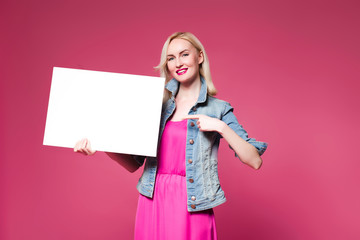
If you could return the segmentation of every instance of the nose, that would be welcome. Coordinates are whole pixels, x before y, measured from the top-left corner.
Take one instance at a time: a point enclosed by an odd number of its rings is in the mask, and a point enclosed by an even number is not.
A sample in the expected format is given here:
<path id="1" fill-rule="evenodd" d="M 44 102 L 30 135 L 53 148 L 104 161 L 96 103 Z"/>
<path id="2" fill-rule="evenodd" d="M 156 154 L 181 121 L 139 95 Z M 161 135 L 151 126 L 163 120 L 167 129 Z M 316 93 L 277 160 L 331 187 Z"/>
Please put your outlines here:
<path id="1" fill-rule="evenodd" d="M 183 65 L 181 59 L 180 58 L 176 58 L 176 67 L 179 68 Z"/>

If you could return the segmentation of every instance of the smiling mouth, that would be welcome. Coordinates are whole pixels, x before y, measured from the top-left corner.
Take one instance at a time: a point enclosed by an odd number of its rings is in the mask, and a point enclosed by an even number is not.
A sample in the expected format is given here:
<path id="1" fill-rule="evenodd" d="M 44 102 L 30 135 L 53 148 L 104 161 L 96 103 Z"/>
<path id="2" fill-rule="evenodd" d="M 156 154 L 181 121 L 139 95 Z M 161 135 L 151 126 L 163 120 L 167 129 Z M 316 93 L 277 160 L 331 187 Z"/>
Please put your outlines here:
<path id="1" fill-rule="evenodd" d="M 179 75 L 182 75 L 186 73 L 188 69 L 189 68 L 183 68 L 178 70 L 175 72 Z"/>

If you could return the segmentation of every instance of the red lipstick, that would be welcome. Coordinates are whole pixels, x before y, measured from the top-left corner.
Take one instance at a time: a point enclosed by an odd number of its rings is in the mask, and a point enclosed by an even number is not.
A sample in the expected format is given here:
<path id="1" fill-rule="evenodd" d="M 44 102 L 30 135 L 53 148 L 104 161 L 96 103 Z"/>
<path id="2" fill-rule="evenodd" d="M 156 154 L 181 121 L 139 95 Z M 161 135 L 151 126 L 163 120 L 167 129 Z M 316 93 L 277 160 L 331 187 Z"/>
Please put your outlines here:
<path id="1" fill-rule="evenodd" d="M 182 75 L 186 73 L 188 68 L 183 68 L 176 71 L 176 72 L 178 75 Z"/>

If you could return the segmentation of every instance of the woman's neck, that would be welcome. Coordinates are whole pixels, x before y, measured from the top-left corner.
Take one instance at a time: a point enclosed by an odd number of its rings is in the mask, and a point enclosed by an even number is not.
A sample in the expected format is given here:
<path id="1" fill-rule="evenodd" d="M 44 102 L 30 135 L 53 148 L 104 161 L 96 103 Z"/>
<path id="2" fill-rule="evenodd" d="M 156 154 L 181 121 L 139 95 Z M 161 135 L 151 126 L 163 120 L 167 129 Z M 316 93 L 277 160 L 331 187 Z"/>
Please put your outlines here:
<path id="1" fill-rule="evenodd" d="M 192 81 L 180 83 L 179 90 L 175 98 L 176 106 L 175 112 L 172 116 L 171 121 L 178 121 L 183 119 L 188 114 L 190 110 L 196 103 L 198 99 L 200 93 L 201 85 L 200 77 L 194 81 Z"/>
<path id="2" fill-rule="evenodd" d="M 196 101 L 198 99 L 200 91 L 201 85 L 200 76 L 198 76 L 195 80 L 190 82 L 184 83 L 180 83 L 179 90 L 176 97 L 177 100 L 183 100 L 187 99 L 188 100 L 192 99 Z"/>

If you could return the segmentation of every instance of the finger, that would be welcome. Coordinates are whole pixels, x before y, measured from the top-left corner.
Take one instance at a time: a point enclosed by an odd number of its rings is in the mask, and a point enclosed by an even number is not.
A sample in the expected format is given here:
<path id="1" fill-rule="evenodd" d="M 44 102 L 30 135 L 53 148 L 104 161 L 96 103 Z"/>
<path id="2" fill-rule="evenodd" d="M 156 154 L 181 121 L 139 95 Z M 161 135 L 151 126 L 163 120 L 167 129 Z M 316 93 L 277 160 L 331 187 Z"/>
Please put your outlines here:
<path id="1" fill-rule="evenodd" d="M 77 142 L 74 147 L 74 152 L 78 152 L 80 149 L 81 143 L 82 145 L 82 140 L 81 140 Z"/>
<path id="2" fill-rule="evenodd" d="M 94 150 L 87 148 L 88 149 L 84 149 L 84 154 L 89 155 L 89 156 L 95 154 L 96 150 Z"/>
<path id="3" fill-rule="evenodd" d="M 182 120 L 187 119 L 199 119 L 200 117 L 200 115 L 195 115 L 197 114 L 193 115 L 188 115 L 182 118 L 184 119 Z"/>
<path id="4" fill-rule="evenodd" d="M 88 149 L 86 147 L 84 150 L 84 154 L 89 155 L 90 155 L 90 153 Z"/>
<path id="5" fill-rule="evenodd" d="M 80 141 L 76 143 L 76 145 L 74 149 L 75 152 L 86 154 L 84 150 L 85 149 L 86 149 L 86 145 L 87 139 L 84 139 L 80 140 Z M 85 147 L 84 146 L 85 144 Z"/>
<path id="6" fill-rule="evenodd" d="M 76 151 L 75 152 L 84 154 L 84 150 L 82 149 L 76 149 Z"/>
<path id="7" fill-rule="evenodd" d="M 90 150 L 90 155 L 94 155 L 96 152 L 96 150 Z"/>
<path id="8" fill-rule="evenodd" d="M 97 150 L 92 150 L 91 144 L 89 140 L 88 142 L 87 149 L 87 151 L 89 155 L 93 155 L 96 151 Z"/>
<path id="9" fill-rule="evenodd" d="M 82 149 L 86 148 L 87 142 L 88 142 L 87 139 L 83 139 L 83 141 L 81 147 Z"/>

